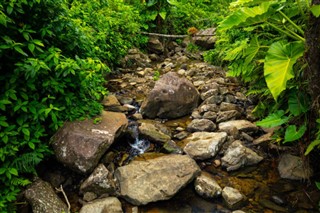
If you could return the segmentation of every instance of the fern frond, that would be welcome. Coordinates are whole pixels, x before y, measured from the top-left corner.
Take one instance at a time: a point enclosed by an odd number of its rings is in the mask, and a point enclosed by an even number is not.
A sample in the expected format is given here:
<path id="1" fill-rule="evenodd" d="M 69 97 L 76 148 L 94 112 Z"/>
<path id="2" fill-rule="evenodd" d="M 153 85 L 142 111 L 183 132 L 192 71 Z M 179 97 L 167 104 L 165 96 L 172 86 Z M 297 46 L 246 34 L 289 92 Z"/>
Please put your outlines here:
<path id="1" fill-rule="evenodd" d="M 25 186 L 30 184 L 32 182 L 27 179 L 16 177 L 12 178 L 10 181 L 11 185 L 18 186 Z"/>
<path id="2" fill-rule="evenodd" d="M 26 153 L 18 157 L 12 162 L 12 165 L 15 169 L 16 167 L 18 171 L 22 173 L 36 173 L 35 166 L 40 163 L 42 159 L 39 155 L 38 153 L 32 152 L 30 153 Z"/>

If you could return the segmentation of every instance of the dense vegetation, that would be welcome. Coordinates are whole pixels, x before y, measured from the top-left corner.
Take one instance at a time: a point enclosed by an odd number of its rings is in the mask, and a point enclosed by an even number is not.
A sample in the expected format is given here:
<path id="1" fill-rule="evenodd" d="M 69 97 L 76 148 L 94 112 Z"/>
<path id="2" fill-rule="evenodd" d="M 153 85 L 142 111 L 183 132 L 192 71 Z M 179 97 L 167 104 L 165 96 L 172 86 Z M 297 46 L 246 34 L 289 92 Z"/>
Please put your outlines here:
<path id="1" fill-rule="evenodd" d="M 310 51 L 317 51 L 319 46 L 309 49 L 311 43 L 320 36 L 310 30 L 310 24 L 318 21 L 319 7 L 306 0 L 276 0 L 272 1 L 248 0 L 123 0 L 13 0 L 0 3 L 0 86 L 0 185 L 0 211 L 14 211 L 11 205 L 22 188 L 31 182 L 29 178 L 36 173 L 35 166 L 47 156 L 51 154 L 49 140 L 52 135 L 66 120 L 80 119 L 101 113 L 100 101 L 107 92 L 105 88 L 106 74 L 119 64 L 121 59 L 132 46 L 144 47 L 147 38 L 138 33 L 142 31 L 175 34 L 186 34 L 188 28 L 193 27 L 200 29 L 213 26 L 218 28 L 218 41 L 214 49 L 206 53 L 205 60 L 228 67 L 228 74 L 239 78 L 250 87 L 248 94 L 257 97 L 258 104 L 254 111 L 256 115 L 264 119 L 257 124 L 268 127 L 283 126 L 275 136 L 275 141 L 284 144 L 299 140 L 302 151 L 307 154 L 320 144 L 320 130 L 316 127 L 319 107 L 319 103 L 315 100 L 319 91 L 310 87 L 310 82 L 314 82 L 315 76 L 313 67 L 310 63 Z"/>

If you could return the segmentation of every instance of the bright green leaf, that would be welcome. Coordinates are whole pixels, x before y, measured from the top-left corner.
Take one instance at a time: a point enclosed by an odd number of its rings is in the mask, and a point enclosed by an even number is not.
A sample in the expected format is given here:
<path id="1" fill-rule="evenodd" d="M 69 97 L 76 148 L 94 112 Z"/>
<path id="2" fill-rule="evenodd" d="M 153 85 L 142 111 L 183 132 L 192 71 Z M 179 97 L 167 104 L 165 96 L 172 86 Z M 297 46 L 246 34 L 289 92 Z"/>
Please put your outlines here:
<path id="1" fill-rule="evenodd" d="M 304 154 L 304 155 L 308 155 L 314 148 L 318 147 L 319 149 L 320 145 L 320 140 L 315 140 L 311 142 L 308 146 Z"/>
<path id="2" fill-rule="evenodd" d="M 296 125 L 291 125 L 286 128 L 285 137 L 283 143 L 291 142 L 299 139 L 302 137 L 307 129 L 308 128 L 304 125 L 302 125 L 298 131 L 297 131 L 296 127 L 297 129 Z"/>
<path id="3" fill-rule="evenodd" d="M 35 45 L 33 43 L 29 43 L 28 45 L 28 49 L 31 50 L 29 51 L 33 53 L 35 48 Z"/>
<path id="4" fill-rule="evenodd" d="M 317 188 L 320 190 L 320 182 L 315 182 Z"/>
<path id="5" fill-rule="evenodd" d="M 23 134 L 29 137 L 30 135 L 30 131 L 26 128 L 22 128 L 22 132 L 25 133 Z"/>
<path id="6" fill-rule="evenodd" d="M 31 142 L 28 142 L 28 146 L 33 150 L 35 149 L 35 144 Z"/>
<path id="7" fill-rule="evenodd" d="M 269 128 L 279 126 L 285 123 L 289 120 L 289 117 L 288 117 L 284 115 L 286 113 L 282 110 L 280 110 L 276 112 L 272 114 L 271 114 L 264 119 L 258 122 L 256 122 L 256 125 L 259 126 L 265 127 Z"/>
<path id="8" fill-rule="evenodd" d="M 21 54 L 25 56 L 28 56 L 28 54 L 23 51 L 20 47 L 16 46 L 14 46 L 14 49 Z"/>
<path id="9" fill-rule="evenodd" d="M 159 14 L 162 19 L 165 20 L 166 18 L 167 12 L 165 11 L 161 11 Z"/>
<path id="10" fill-rule="evenodd" d="M 289 43 L 283 42 L 274 42 L 270 47 L 266 55 L 265 59 L 264 70 L 264 74 L 267 85 L 273 96 L 276 101 L 282 91 L 286 89 L 287 81 L 294 77 L 293 66 L 296 62 L 298 58 L 300 58 L 304 53 L 305 48 L 304 47 L 304 43 L 300 42 L 293 42 Z"/>
<path id="11" fill-rule="evenodd" d="M 310 10 L 314 16 L 318 18 L 320 15 L 320 5 L 313 5 L 310 9 Z"/>
<path id="12" fill-rule="evenodd" d="M 6 127 L 10 126 L 9 125 L 6 121 L 0 120 L 0 126 Z"/>
<path id="13" fill-rule="evenodd" d="M 9 170 L 10 174 L 17 176 L 18 176 L 18 172 L 17 169 L 13 168 L 10 168 Z"/>

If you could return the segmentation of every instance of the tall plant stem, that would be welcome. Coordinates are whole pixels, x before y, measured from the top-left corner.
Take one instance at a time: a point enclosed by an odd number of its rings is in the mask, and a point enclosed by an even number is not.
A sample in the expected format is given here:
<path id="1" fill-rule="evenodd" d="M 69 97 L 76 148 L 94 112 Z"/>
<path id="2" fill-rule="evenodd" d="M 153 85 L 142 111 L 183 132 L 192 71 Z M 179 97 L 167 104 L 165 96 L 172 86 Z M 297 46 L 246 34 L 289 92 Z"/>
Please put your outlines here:
<path id="1" fill-rule="evenodd" d="M 278 31 L 296 40 L 300 40 L 304 42 L 305 42 L 305 39 L 300 36 L 296 34 L 297 35 L 293 35 L 289 33 L 284 30 L 283 30 L 275 25 L 269 22 L 265 22 L 267 23 L 272 27 Z"/>
<path id="2" fill-rule="evenodd" d="M 304 31 L 297 25 L 286 15 L 281 11 L 278 12 L 291 24 L 302 34 L 304 34 Z"/>

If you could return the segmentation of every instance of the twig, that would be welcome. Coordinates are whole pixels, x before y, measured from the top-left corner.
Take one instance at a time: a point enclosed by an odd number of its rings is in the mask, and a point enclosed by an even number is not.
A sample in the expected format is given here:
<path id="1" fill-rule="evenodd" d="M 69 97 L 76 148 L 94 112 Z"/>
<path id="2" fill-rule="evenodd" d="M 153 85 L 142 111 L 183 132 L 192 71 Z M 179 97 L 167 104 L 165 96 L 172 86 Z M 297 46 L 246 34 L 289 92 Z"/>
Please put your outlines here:
<path id="1" fill-rule="evenodd" d="M 163 37 L 172 38 L 184 38 L 192 35 L 172 35 L 166 34 L 152 33 L 144 32 L 140 32 L 140 34 L 155 36 Z M 215 34 L 193 34 L 192 37 L 202 37 L 211 36 L 215 36 Z"/>
<path id="2" fill-rule="evenodd" d="M 67 196 L 63 189 L 62 185 L 60 185 L 60 188 L 56 188 L 57 191 L 62 193 L 64 197 L 66 202 L 67 202 L 68 209 L 68 213 L 70 213 L 71 206 Z"/>

